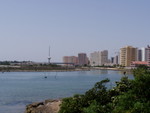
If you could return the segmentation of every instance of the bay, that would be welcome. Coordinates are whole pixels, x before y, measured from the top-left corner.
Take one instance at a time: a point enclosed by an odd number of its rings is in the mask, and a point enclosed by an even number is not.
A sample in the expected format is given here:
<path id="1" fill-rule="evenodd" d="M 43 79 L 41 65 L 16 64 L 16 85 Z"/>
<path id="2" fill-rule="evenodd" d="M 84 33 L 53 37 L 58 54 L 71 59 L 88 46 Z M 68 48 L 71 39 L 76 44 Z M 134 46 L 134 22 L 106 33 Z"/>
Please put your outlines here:
<path id="1" fill-rule="evenodd" d="M 48 99 L 57 99 L 72 96 L 75 94 L 82 94 L 94 86 L 95 83 L 102 80 L 106 78 L 110 78 L 110 82 L 107 85 L 108 88 L 113 88 L 111 87 L 115 86 L 115 82 L 121 80 L 119 79 L 123 76 L 123 72 L 119 71 L 105 70 L 92 70 L 90 71 L 80 71 L 60 72 L 10 72 L 0 73 L 0 113 L 23 113 L 26 105 L 35 102 L 39 102 Z M 133 75 L 127 72 L 127 76 L 131 79 L 133 79 Z"/>

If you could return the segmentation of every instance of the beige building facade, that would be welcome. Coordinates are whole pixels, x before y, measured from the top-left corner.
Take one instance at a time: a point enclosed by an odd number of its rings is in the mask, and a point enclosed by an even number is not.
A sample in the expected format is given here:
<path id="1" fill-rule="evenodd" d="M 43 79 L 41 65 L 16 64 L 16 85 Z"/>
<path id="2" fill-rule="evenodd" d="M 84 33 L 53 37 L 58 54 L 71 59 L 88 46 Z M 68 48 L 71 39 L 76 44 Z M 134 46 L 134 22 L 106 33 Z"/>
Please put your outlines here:
<path id="1" fill-rule="evenodd" d="M 137 51 L 138 49 L 134 47 L 130 46 L 127 46 L 120 49 L 120 65 L 124 66 L 129 67 L 131 66 L 131 62 L 133 61 L 137 61 Z"/>
<path id="2" fill-rule="evenodd" d="M 78 57 L 74 56 L 64 56 L 63 59 L 63 63 L 67 63 L 65 64 L 69 63 L 73 63 L 74 65 L 78 65 Z"/>

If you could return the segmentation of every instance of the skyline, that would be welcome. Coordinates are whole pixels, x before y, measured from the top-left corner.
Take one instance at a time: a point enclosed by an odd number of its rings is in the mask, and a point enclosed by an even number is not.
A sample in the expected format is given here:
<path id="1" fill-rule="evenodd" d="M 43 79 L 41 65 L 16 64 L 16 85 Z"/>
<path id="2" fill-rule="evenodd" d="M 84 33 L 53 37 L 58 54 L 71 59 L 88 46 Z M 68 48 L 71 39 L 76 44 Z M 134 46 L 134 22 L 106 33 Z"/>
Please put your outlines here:
<path id="1" fill-rule="evenodd" d="M 66 0 L 61 1 L 45 0 L 44 1 L 38 0 L 28 0 L 24 1 L 16 0 L 0 0 L 0 12 L 1 16 L 0 21 L 0 60 L 20 60 L 18 61 L 28 60 L 40 62 L 47 62 L 49 45 L 51 48 L 51 62 L 62 61 L 62 56 L 69 56 L 76 55 L 79 53 L 87 53 L 87 55 L 95 51 L 108 50 L 109 52 L 109 56 L 113 56 L 114 53 L 119 51 L 119 49 L 125 46 L 130 45 L 134 47 L 145 47 L 150 44 L 149 37 L 150 39 L 150 21 L 149 23 L 150 17 L 150 0 L 131 0 L 121 1 L 117 0 L 113 1 L 110 0 L 106 1 L 102 1 L 78 0 L 74 1 Z"/>

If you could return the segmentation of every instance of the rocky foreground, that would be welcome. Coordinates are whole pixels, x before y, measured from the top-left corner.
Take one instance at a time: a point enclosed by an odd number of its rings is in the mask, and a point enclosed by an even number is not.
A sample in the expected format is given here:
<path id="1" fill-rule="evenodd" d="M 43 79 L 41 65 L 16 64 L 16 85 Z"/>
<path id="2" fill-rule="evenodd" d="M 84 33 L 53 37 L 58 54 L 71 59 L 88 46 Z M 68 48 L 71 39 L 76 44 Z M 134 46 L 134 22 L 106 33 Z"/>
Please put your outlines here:
<path id="1" fill-rule="evenodd" d="M 58 112 L 60 108 L 61 100 L 46 100 L 43 102 L 41 102 L 30 104 L 26 106 L 26 110 L 25 113 L 58 113 Z"/>

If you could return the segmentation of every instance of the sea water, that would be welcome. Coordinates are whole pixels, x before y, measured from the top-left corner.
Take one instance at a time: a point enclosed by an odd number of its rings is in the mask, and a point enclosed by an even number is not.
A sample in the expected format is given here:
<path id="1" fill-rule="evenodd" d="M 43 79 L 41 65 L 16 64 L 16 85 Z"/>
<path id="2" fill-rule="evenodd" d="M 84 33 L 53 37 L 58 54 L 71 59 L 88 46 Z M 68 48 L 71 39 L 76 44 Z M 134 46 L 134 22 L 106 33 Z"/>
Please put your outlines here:
<path id="1" fill-rule="evenodd" d="M 113 88 L 111 87 L 115 86 L 115 81 L 119 81 L 122 76 L 124 76 L 122 72 L 121 71 L 101 70 L 92 70 L 90 71 L 81 71 L 61 72 L 8 72 L 0 73 L 0 113 L 23 113 L 25 110 L 25 106 L 30 103 L 43 101 L 47 99 L 57 99 L 72 96 L 75 94 L 83 94 L 88 90 L 93 87 L 95 83 L 104 79 L 108 78 L 111 80 L 110 81 L 107 85 L 108 88 Z M 132 74 L 127 74 L 128 77 L 132 79 L 133 78 Z"/>

